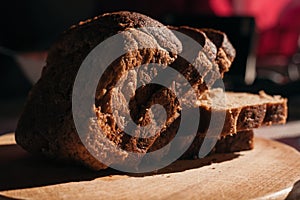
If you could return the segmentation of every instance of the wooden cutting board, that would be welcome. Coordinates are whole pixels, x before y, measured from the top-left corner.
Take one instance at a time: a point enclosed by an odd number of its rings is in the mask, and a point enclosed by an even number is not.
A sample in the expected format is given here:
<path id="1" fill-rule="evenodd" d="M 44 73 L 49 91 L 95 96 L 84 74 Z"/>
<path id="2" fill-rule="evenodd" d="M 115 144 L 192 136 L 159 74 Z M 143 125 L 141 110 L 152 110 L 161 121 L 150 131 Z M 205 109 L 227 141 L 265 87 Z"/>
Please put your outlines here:
<path id="1" fill-rule="evenodd" d="M 155 173 L 142 175 L 126 174 L 109 169 L 98 172 L 93 172 L 79 166 L 68 166 L 41 158 L 31 156 L 15 144 L 13 133 L 0 137 L 0 198 L 35 199 L 254 199 L 284 199 L 292 188 L 294 183 L 300 179 L 300 153 L 292 148 L 279 142 L 259 138 L 255 138 L 255 149 L 235 154 L 222 154 L 212 156 L 203 160 L 178 161 L 164 169 Z M 209 164 L 212 160 L 214 164 Z"/>

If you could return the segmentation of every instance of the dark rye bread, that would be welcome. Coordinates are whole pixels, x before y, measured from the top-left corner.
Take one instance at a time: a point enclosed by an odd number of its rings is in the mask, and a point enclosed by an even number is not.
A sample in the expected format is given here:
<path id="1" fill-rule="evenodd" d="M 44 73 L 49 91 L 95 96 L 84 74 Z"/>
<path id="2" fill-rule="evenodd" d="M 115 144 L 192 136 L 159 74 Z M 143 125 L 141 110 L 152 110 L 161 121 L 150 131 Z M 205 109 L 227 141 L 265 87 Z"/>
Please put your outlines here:
<path id="1" fill-rule="evenodd" d="M 170 27 L 172 30 L 176 30 L 189 36 L 195 40 L 203 47 L 203 51 L 209 60 L 213 62 L 212 68 L 205 73 L 213 71 L 218 71 L 219 76 L 223 77 L 224 73 L 228 71 L 236 55 L 235 49 L 234 48 L 228 39 L 225 33 L 217 30 L 211 29 L 202 29 L 185 26 L 175 27 Z M 218 75 L 217 74 L 213 75 L 209 76 L 213 78 Z"/>
<path id="2" fill-rule="evenodd" d="M 218 64 L 220 68 L 220 71 L 225 71 L 223 72 L 229 71 L 229 69 L 236 55 L 236 52 L 229 40 L 226 34 L 218 30 L 212 29 L 199 29 L 204 32 L 209 39 L 216 45 L 217 49 L 217 56 L 216 61 Z"/>
<path id="3" fill-rule="evenodd" d="M 218 78 L 222 78 L 225 72 L 228 71 L 234 59 L 235 55 L 235 50 L 229 41 L 225 33 L 216 30 L 210 29 L 201 29 L 184 26 L 177 27 L 171 26 L 167 27 L 176 32 L 173 33 L 179 37 L 177 38 L 184 39 L 176 31 L 180 32 L 191 38 L 200 44 L 201 48 L 199 52 L 195 52 L 199 55 L 196 55 L 196 62 L 190 63 L 183 58 L 179 56 L 177 58 L 170 66 L 178 71 L 185 76 L 189 82 L 193 85 L 196 91 L 198 96 L 201 96 Z M 139 103 L 139 105 L 150 105 L 154 104 L 151 97 L 152 93 L 149 92 L 148 94 L 143 94 L 144 96 Z M 191 48 L 189 42 L 183 41 L 181 39 L 182 43 L 184 52 L 181 54 L 195 54 Z M 141 117 L 146 114 L 143 112 L 141 113 L 136 113 L 135 116 Z M 156 91 L 156 96 L 162 93 L 162 91 Z M 212 41 L 206 36 L 207 32 L 212 40 Z M 189 96 L 188 92 L 185 96 Z M 177 90 L 181 88 L 174 88 Z M 175 109 L 178 107 L 174 107 Z M 211 42 L 213 41 L 216 43 Z"/>
<path id="4" fill-rule="evenodd" d="M 234 134 L 238 132 L 249 131 L 264 125 L 281 124 L 285 124 L 287 117 L 287 99 L 277 96 L 271 96 L 264 93 L 263 91 L 258 94 L 226 92 L 225 93 L 220 89 L 211 89 L 213 90 L 206 91 L 199 100 L 199 105 L 200 119 L 198 131 L 194 143 L 199 144 L 203 140 L 198 138 L 205 138 L 208 130 L 208 128 L 213 135 L 207 137 L 223 137 Z M 154 151 L 167 145 L 175 136 L 178 131 L 178 127 L 180 126 L 180 116 L 164 131 L 160 135 L 155 141 L 149 150 L 150 151 Z M 187 130 L 186 136 L 182 138 L 182 141 L 189 142 L 192 138 L 190 137 L 191 131 Z M 211 120 L 213 111 L 215 119 Z"/>
<path id="5" fill-rule="evenodd" d="M 16 141 L 25 149 L 31 152 L 44 154 L 61 159 L 78 161 L 94 169 L 101 169 L 107 167 L 95 159 L 87 150 L 83 145 L 77 134 L 73 121 L 71 100 L 72 96 L 72 88 L 78 70 L 83 60 L 93 48 L 107 38 L 118 33 L 122 34 L 125 41 L 136 45 L 136 51 L 132 51 L 120 57 L 109 66 L 102 77 L 105 80 L 100 80 L 96 93 L 95 101 L 97 107 L 94 111 L 94 116 L 97 114 L 98 119 L 90 118 L 87 124 L 88 128 L 86 134 L 90 144 L 97 152 L 101 152 L 101 142 L 105 143 L 105 138 L 108 137 L 111 141 L 106 146 L 119 146 L 125 149 L 118 152 L 119 158 L 125 159 L 127 157 L 125 150 L 144 153 L 154 138 L 141 139 L 139 147 L 137 144 L 137 138 L 131 137 L 124 133 L 117 127 L 112 115 L 109 101 L 114 98 L 117 101 L 122 98 L 123 93 L 113 93 L 113 85 L 125 74 L 133 68 L 137 68 L 141 65 L 153 62 L 166 66 L 173 62 L 178 54 L 181 50 L 181 43 L 172 33 L 172 32 L 160 23 L 144 15 L 131 12 L 118 12 L 105 14 L 72 27 L 61 35 L 57 42 L 50 49 L 47 60 L 47 64 L 44 68 L 40 79 L 30 93 L 22 115 L 21 116 L 16 131 Z M 123 102 L 119 102 L 120 109 L 118 109 L 120 116 L 127 107 Z M 156 27 L 160 28 L 157 33 L 147 29 L 136 29 L 142 27 Z M 138 49 L 138 44 L 146 43 L 154 48 Z M 120 90 L 126 90 L 124 94 L 131 92 L 130 88 L 126 88 L 129 82 L 125 82 Z M 97 123 L 105 130 L 104 135 L 98 134 Z M 145 69 L 145 73 L 151 74 L 151 69 Z M 112 164 L 115 158 L 110 158 Z M 126 50 L 126 46 L 119 47 Z M 95 141 L 90 137 L 96 137 Z M 135 75 L 134 69 L 131 74 Z M 143 69 L 137 72 L 143 72 Z"/>
<path id="6" fill-rule="evenodd" d="M 242 131 L 231 135 L 223 136 L 217 140 L 216 144 L 215 145 L 212 149 L 209 154 L 220 153 L 230 153 L 248 150 L 250 150 L 254 148 L 254 135 L 253 130 L 248 130 L 250 131 Z M 181 156 L 181 159 L 196 159 L 200 157 L 198 157 L 200 148 L 203 143 L 204 139 L 203 137 L 197 137 L 193 142 L 186 152 Z"/>
<path id="7" fill-rule="evenodd" d="M 147 64 L 152 63 L 157 63 L 164 67 L 173 63 L 182 49 L 181 43 L 175 35 L 162 24 L 146 16 L 131 12 L 117 12 L 105 14 L 72 27 L 61 35 L 59 39 L 50 49 L 47 60 L 47 65 L 43 70 L 41 78 L 31 91 L 23 113 L 20 118 L 16 132 L 16 141 L 25 149 L 31 152 L 40 153 L 60 159 L 73 160 L 78 161 L 94 169 L 99 169 L 107 167 L 93 158 L 83 145 L 77 134 L 73 121 L 71 99 L 73 84 L 80 65 L 91 50 L 107 38 L 118 33 L 123 36 L 125 43 L 119 47 L 126 50 L 126 44 L 134 44 L 137 50 L 131 51 L 116 59 L 107 69 L 100 80 L 95 95 L 95 107 L 90 116 L 81 116 L 87 119 L 85 139 L 92 149 L 100 154 L 104 143 L 114 152 L 113 147 L 117 146 L 121 148 L 116 154 L 116 158 L 108 158 L 110 164 L 127 157 L 126 151 L 145 153 L 159 135 L 159 132 L 150 133 L 144 132 L 136 132 L 134 136 L 127 135 L 121 130 L 126 122 L 116 121 L 112 115 L 121 116 L 129 112 L 125 96 L 135 96 L 130 103 L 131 115 L 136 117 L 135 121 L 141 125 L 148 122 L 150 117 L 142 116 L 143 120 L 139 122 L 140 116 L 144 113 L 149 116 L 154 115 L 150 111 L 144 112 L 154 103 L 159 103 L 165 105 L 167 113 L 166 128 L 179 116 L 181 108 L 170 90 L 154 87 L 144 88 L 150 76 L 140 76 L 143 89 L 141 93 L 147 95 L 135 95 L 134 87 L 127 87 L 137 80 L 137 74 L 147 74 L 153 77 L 157 72 Z M 194 65 L 200 63 L 202 68 L 206 68 L 201 57 L 197 57 Z M 198 79 L 183 73 L 184 76 L 197 84 Z M 149 104 L 140 105 L 144 98 L 150 98 Z M 147 43 L 151 48 L 139 49 L 140 45 Z M 116 102 L 117 107 L 114 111 L 111 106 L 112 101 Z M 118 80 L 122 82 L 117 91 L 115 87 Z M 104 131 L 102 136 L 97 127 L 97 123 Z M 157 27 L 156 32 L 146 27 Z M 156 130 L 155 124 L 149 131 Z M 104 140 L 109 137 L 110 143 Z M 180 87 L 179 81 L 176 85 Z"/>
<path id="8" fill-rule="evenodd" d="M 250 131 L 242 131 L 235 134 L 224 136 L 226 137 L 221 137 L 217 142 L 215 147 L 213 148 L 212 153 L 230 153 L 242 151 L 246 150 L 250 150 L 254 148 L 254 134 L 253 130 L 248 130 Z"/>
<path id="9" fill-rule="evenodd" d="M 188 57 L 192 54 L 195 58 L 194 62 L 190 63 L 184 58 L 179 55 L 174 62 L 169 65 L 181 73 L 188 81 L 194 89 L 193 91 L 187 91 L 186 94 L 182 94 L 185 98 L 189 96 L 191 92 L 196 92 L 196 95 L 199 97 L 214 84 L 216 80 L 222 78 L 225 72 L 228 71 L 234 59 L 235 55 L 235 50 L 231 44 L 228 40 L 226 34 L 220 31 L 215 31 L 208 29 L 204 29 L 204 30 L 215 33 L 212 35 L 211 33 L 212 40 L 216 42 L 215 44 L 206 36 L 205 32 L 200 29 L 190 27 L 186 26 L 182 26 L 178 27 L 168 26 L 181 41 L 183 46 L 183 52 L 181 52 L 181 55 L 188 55 Z M 142 94 L 145 96 L 140 101 L 139 105 L 153 105 L 151 94 L 157 96 L 164 92 L 160 90 L 151 90 L 153 91 L 146 94 Z M 178 32 L 183 33 L 186 37 L 190 37 L 193 41 L 194 40 L 199 44 L 200 50 L 190 44 L 192 43 L 180 34 Z M 140 113 L 136 113 L 135 116 L 143 117 L 144 112 Z M 178 87 L 173 89 L 176 91 L 180 91 L 180 83 Z M 176 81 L 176 77 L 169 77 L 171 79 Z M 220 58 L 221 53 L 224 56 Z M 226 52 L 225 56 L 222 52 Z"/>
<path id="10" fill-rule="evenodd" d="M 226 112 L 224 124 L 221 134 L 223 136 L 246 130 L 251 130 L 259 127 L 263 125 L 282 124 L 286 123 L 287 115 L 287 99 L 280 96 L 272 96 L 268 95 L 262 91 L 258 94 L 242 93 L 229 92 L 225 92 L 225 102 L 223 99 L 222 91 L 219 89 L 213 89 L 213 90 L 205 92 L 199 101 L 201 102 L 200 109 L 202 120 L 200 123 L 200 128 L 199 132 L 205 133 L 208 125 L 211 121 L 210 116 L 211 118 L 212 107 L 215 113 L 221 112 Z"/>
<path id="11" fill-rule="evenodd" d="M 74 26 L 63 34 L 50 50 L 46 66 L 43 70 L 42 77 L 31 91 L 16 131 L 16 141 L 25 149 L 34 153 L 40 153 L 63 160 L 79 162 L 95 170 L 103 169 L 112 164 L 117 164 L 128 159 L 128 152 L 137 152 L 143 154 L 158 147 L 163 143 L 168 143 L 176 132 L 172 127 L 177 127 L 181 108 L 174 94 L 169 90 L 156 85 L 146 86 L 149 76 L 142 77 L 141 81 L 145 82 L 139 90 L 139 92 L 135 92 L 134 87 L 127 87 L 136 84 L 137 74 L 157 74 L 148 63 L 159 63 L 162 67 L 173 64 L 182 49 L 182 44 L 173 33 L 158 22 L 144 15 L 128 12 L 118 12 L 105 14 Z M 108 67 L 98 85 L 95 98 L 95 105 L 90 116 L 83 116 L 86 120 L 86 127 L 85 140 L 91 152 L 87 151 L 79 137 L 75 128 L 72 113 L 72 88 L 78 70 L 83 60 L 94 47 L 107 38 L 119 32 L 127 43 L 136 44 L 136 51 L 132 51 L 118 58 Z M 147 124 L 154 113 L 148 109 L 154 104 L 159 103 L 165 107 L 167 114 L 166 126 L 159 132 L 152 132 L 157 128 L 155 124 L 149 128 L 149 132 L 136 132 L 133 137 L 123 132 L 122 128 L 126 123 L 114 119 L 113 115 L 121 116 L 129 111 L 125 97 L 127 96 L 133 95 L 129 103 L 130 113 L 138 124 L 143 125 Z M 192 65 L 206 67 L 204 63 L 212 61 L 208 59 L 204 60 L 200 55 Z M 199 80 L 185 72 L 186 64 L 182 70 L 185 77 L 197 86 Z M 158 32 L 154 32 L 147 28 L 142 30 L 133 29 L 146 26 L 163 28 Z M 106 165 L 94 158 L 91 153 L 106 157 Z M 143 49 L 138 49 L 139 44 L 150 43 L 151 48 Z M 276 105 L 269 112 L 270 116 L 278 116 Z M 111 106 L 112 101 L 118 102 L 114 111 Z M 116 90 L 115 85 L 120 79 L 122 83 Z M 109 157 L 107 152 L 113 152 L 115 156 Z M 267 121 L 271 122 L 277 117 L 270 117 Z M 98 125 L 104 131 L 100 132 Z M 126 46 L 119 47 L 126 50 Z M 229 132 L 235 130 L 231 128 Z M 198 90 L 202 92 L 206 90 Z M 205 108 L 209 108 L 208 104 Z"/>
<path id="12" fill-rule="evenodd" d="M 170 66 L 174 68 L 179 71 L 183 74 L 187 74 L 190 76 L 185 76 L 193 81 L 197 81 L 196 87 L 200 92 L 209 89 L 211 85 L 213 85 L 216 80 L 223 77 L 224 73 L 228 71 L 234 59 L 235 55 L 235 50 L 232 45 L 229 41 L 225 33 L 216 30 L 208 29 L 202 29 L 194 28 L 186 26 L 182 26 L 178 27 L 168 26 L 172 30 L 174 30 L 175 35 L 180 38 L 183 44 L 183 50 L 182 54 L 185 55 L 186 54 L 191 55 L 195 53 L 194 47 L 188 39 L 188 41 L 177 32 L 179 32 L 193 39 L 200 44 L 202 48 L 198 53 L 197 57 L 200 58 L 193 63 L 189 63 L 183 58 L 179 56 Z M 209 37 L 205 34 L 209 34 Z"/>
<path id="13" fill-rule="evenodd" d="M 189 37 L 197 42 L 200 46 L 200 51 L 198 51 L 198 55 L 195 56 L 199 58 L 195 63 L 189 63 L 185 58 L 179 57 L 170 65 L 177 70 L 182 74 L 188 74 L 189 79 L 193 81 L 197 81 L 196 88 L 200 93 L 208 89 L 215 81 L 217 79 L 223 76 L 222 71 L 219 75 L 219 70 L 218 66 L 215 61 L 217 52 L 216 46 L 208 39 L 204 33 L 197 29 L 189 27 L 183 26 L 185 27 L 175 27 L 169 26 L 170 29 L 175 31 L 176 36 L 181 39 L 183 46 L 183 55 L 191 55 L 196 53 L 193 46 L 189 40 L 184 41 L 185 38 L 181 38 L 180 34 L 176 32 L 177 31 Z"/>
<path id="14" fill-rule="evenodd" d="M 183 46 L 183 55 L 195 55 L 195 62 L 190 63 L 179 55 L 176 59 L 170 66 L 180 72 L 189 82 L 195 90 L 189 91 L 185 94 L 183 94 L 183 98 L 189 97 L 191 92 L 195 92 L 199 98 L 206 90 L 210 89 L 210 87 L 217 79 L 222 78 L 225 72 L 228 71 L 231 64 L 235 56 L 235 50 L 228 40 L 226 34 L 220 31 L 215 31 L 208 29 L 203 29 L 214 34 L 215 35 L 210 34 L 215 44 L 206 36 L 205 32 L 201 29 L 184 26 L 176 27 L 168 26 L 181 41 Z M 155 103 L 153 100 L 152 96 L 159 96 L 165 93 L 165 88 L 158 90 L 153 90 L 147 93 L 143 92 L 143 98 L 139 98 L 139 100 L 135 100 L 135 105 L 142 106 L 146 104 L 148 108 Z M 195 51 L 191 46 L 189 41 L 183 41 L 186 39 L 176 32 L 180 32 L 200 44 L 201 49 L 199 51 Z M 146 119 L 146 113 L 144 108 L 141 113 L 135 112 L 137 109 L 130 109 L 134 111 L 132 117 L 142 118 Z M 217 56 L 223 52 L 227 52 L 223 57 Z M 189 99 L 187 99 L 193 103 L 188 106 L 193 107 L 195 102 Z M 174 110 L 168 113 L 179 113 Z M 177 91 L 181 89 L 175 87 L 174 90 Z M 173 106 L 172 109 L 177 109 L 177 106 Z M 174 99 L 170 99 L 170 102 L 174 102 Z M 174 80 L 177 78 L 170 77 Z M 177 98 L 174 95 L 173 98 Z"/>
<path id="15" fill-rule="evenodd" d="M 242 131 L 232 134 L 225 136 L 216 137 L 208 139 L 210 142 L 204 144 L 204 139 L 203 134 L 199 134 L 194 138 L 188 137 L 190 136 L 184 137 L 180 137 L 180 143 L 171 144 L 170 148 L 166 150 L 167 151 L 160 154 L 156 157 L 158 163 L 164 156 L 167 156 L 170 151 L 174 151 L 183 150 L 187 144 L 191 144 L 186 151 L 181 155 L 179 159 L 199 159 L 199 155 L 200 147 L 203 152 L 201 152 L 201 158 L 214 154 L 219 153 L 231 153 L 243 151 L 250 150 L 254 148 L 254 133 L 252 129 L 247 131 Z M 174 126 L 167 131 L 170 133 L 174 133 Z M 213 146 L 210 146 L 210 143 L 212 140 L 215 142 Z M 152 147 L 156 147 L 154 146 L 158 143 L 154 143 Z M 192 143 L 189 139 L 193 139 Z M 153 150 L 154 149 L 150 149 L 149 152 Z M 163 144 L 163 146 L 167 144 Z M 163 137 L 165 136 L 160 136 Z"/>

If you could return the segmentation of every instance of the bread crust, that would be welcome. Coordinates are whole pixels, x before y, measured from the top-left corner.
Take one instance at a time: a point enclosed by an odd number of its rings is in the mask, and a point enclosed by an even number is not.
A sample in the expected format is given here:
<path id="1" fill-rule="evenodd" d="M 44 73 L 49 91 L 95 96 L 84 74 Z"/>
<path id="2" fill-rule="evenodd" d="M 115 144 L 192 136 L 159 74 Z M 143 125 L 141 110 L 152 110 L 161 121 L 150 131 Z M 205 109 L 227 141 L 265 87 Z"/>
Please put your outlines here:
<path id="1" fill-rule="evenodd" d="M 43 154 L 56 159 L 80 163 L 96 170 L 107 168 L 111 164 L 115 164 L 128 158 L 128 152 L 135 152 L 143 154 L 159 149 L 171 141 L 176 134 L 180 121 L 180 105 L 174 94 L 169 90 L 155 86 L 143 89 L 140 93 L 136 93 L 130 102 L 126 102 L 124 96 L 131 92 L 126 86 L 135 81 L 137 76 L 133 69 L 137 69 L 141 72 L 149 72 L 139 66 L 155 62 L 165 66 L 170 65 L 184 75 L 200 95 L 209 89 L 204 77 L 209 76 L 212 84 L 217 77 L 209 73 L 217 68 L 222 76 L 228 70 L 235 55 L 235 51 L 224 33 L 212 30 L 202 30 L 186 27 L 182 27 L 177 30 L 187 33 L 197 41 L 203 43 L 203 51 L 199 51 L 194 65 L 202 66 L 203 74 L 193 74 L 192 65 L 180 61 L 178 55 L 182 49 L 182 44 L 174 34 L 162 24 L 144 15 L 123 11 L 125 12 L 108 13 L 80 23 L 65 31 L 51 48 L 48 55 L 47 64 L 44 68 L 40 79 L 31 91 L 16 130 L 16 142 L 29 152 Z M 142 49 L 128 52 L 115 60 L 104 73 L 98 85 L 95 96 L 95 106 L 92 111 L 95 116 L 87 118 L 87 126 L 84 140 L 90 147 L 88 152 L 76 130 L 72 113 L 72 89 L 78 71 L 84 59 L 98 44 L 116 34 L 122 34 L 126 41 L 141 44 L 148 41 L 154 48 Z M 271 101 L 261 104 L 254 104 L 218 110 L 226 113 L 225 123 L 221 136 L 227 136 L 241 131 L 250 130 L 265 124 L 269 125 L 273 123 L 285 123 L 287 112 L 286 99 L 276 103 Z M 142 125 L 149 120 L 146 110 L 156 103 L 163 104 L 167 112 L 167 119 L 164 128 L 150 137 L 139 138 L 141 132 L 131 137 L 125 133 L 114 119 L 111 104 L 112 99 L 117 103 L 117 116 L 130 110 L 136 123 Z M 211 106 L 200 103 L 200 124 L 195 143 L 198 149 L 199 142 L 204 137 L 210 122 Z M 216 149 L 221 152 L 226 151 L 235 139 L 225 139 Z M 137 29 L 145 27 L 157 27 L 162 28 L 160 34 Z M 92 155 L 98 154 L 106 157 L 107 163 L 103 164 Z M 123 83 L 117 91 L 124 91 L 121 93 L 115 92 L 114 86 L 121 79 Z M 103 151 L 104 147 L 115 155 L 111 157 Z M 121 150 L 115 150 L 115 146 L 119 146 Z M 245 139 L 252 139 L 245 134 Z M 192 152 L 197 152 L 195 147 Z M 102 131 L 98 130 L 100 125 Z"/>
<path id="2" fill-rule="evenodd" d="M 108 69 L 103 76 L 105 80 L 100 82 L 97 89 L 95 100 L 97 109 L 93 112 L 98 113 L 98 122 L 89 119 L 93 122 L 88 122 L 87 135 L 97 134 L 94 124 L 99 123 L 106 132 L 106 136 L 110 138 L 112 143 L 116 145 L 122 145 L 127 137 L 112 123 L 110 109 L 106 104 L 111 94 L 111 87 L 126 70 L 155 61 L 155 62 L 166 66 L 175 60 L 176 54 L 180 51 L 181 43 L 170 30 L 160 23 L 144 15 L 132 12 L 123 12 L 107 13 L 73 26 L 62 34 L 56 43 L 50 48 L 47 60 L 47 64 L 44 68 L 40 79 L 30 92 L 28 99 L 23 112 L 19 120 L 16 132 L 16 142 L 28 151 L 35 153 L 39 153 L 62 160 L 72 160 L 83 164 L 96 170 L 108 167 L 97 160 L 96 160 L 84 146 L 77 133 L 74 123 L 72 113 L 72 92 L 73 86 L 77 73 L 82 62 L 92 49 L 107 38 L 116 34 L 125 34 L 129 33 L 133 36 L 123 35 L 127 41 L 134 39 L 137 43 L 142 42 L 146 38 L 148 42 L 158 47 L 151 49 L 143 49 L 128 53 L 116 60 Z M 144 27 L 157 27 L 163 32 L 159 35 L 144 32 L 137 29 Z M 130 145 L 124 146 L 125 150 L 132 150 L 138 152 L 145 152 L 145 149 L 138 147 L 135 141 L 130 141 Z M 126 159 L 126 153 L 120 150 L 119 155 L 122 159 Z M 141 36 L 133 37 L 135 31 L 139 31 Z M 149 138 L 149 142 L 142 141 L 147 144 L 154 139 Z M 100 114 L 98 108 L 102 107 Z M 106 89 L 106 93 L 101 92 Z M 129 141 L 133 138 L 127 138 Z M 111 160 L 112 163 L 116 161 Z"/>

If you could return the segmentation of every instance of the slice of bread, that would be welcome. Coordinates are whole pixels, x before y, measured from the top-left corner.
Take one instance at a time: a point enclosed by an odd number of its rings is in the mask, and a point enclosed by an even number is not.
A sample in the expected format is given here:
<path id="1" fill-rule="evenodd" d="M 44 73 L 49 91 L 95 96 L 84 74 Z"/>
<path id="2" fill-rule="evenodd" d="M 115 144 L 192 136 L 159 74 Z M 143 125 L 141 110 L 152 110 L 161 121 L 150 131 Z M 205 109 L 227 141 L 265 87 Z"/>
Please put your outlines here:
<path id="1" fill-rule="evenodd" d="M 191 38 L 200 44 L 201 48 L 197 55 L 194 63 L 188 63 L 185 59 L 180 57 L 175 60 L 171 65 L 174 68 L 179 71 L 183 74 L 189 74 L 188 78 L 193 78 L 192 83 L 197 79 L 197 86 L 198 90 L 202 91 L 210 88 L 214 83 L 218 79 L 223 77 L 224 73 L 228 71 L 235 57 L 235 50 L 224 32 L 211 29 L 204 29 L 194 28 L 186 26 L 182 26 L 178 27 L 168 26 L 172 30 L 177 31 Z M 193 48 L 192 42 L 179 34 L 175 32 L 176 36 L 182 41 L 183 49 L 183 54 L 188 53 L 186 54 L 192 55 L 195 53 L 197 53 Z"/>
<path id="2" fill-rule="evenodd" d="M 233 47 L 228 38 L 226 34 L 218 30 L 212 29 L 207 29 L 203 28 L 205 29 L 199 29 L 201 30 L 205 33 L 210 40 L 216 45 L 217 49 L 217 56 L 216 61 L 220 67 L 220 71 L 225 71 L 223 72 L 229 71 L 229 69 L 236 55 L 235 49 Z"/>
<path id="3" fill-rule="evenodd" d="M 140 158 L 148 152 L 159 149 L 170 142 L 176 134 L 181 118 L 181 106 L 172 91 L 156 85 L 147 85 L 149 79 L 153 78 L 159 73 L 149 66 L 153 62 L 158 63 L 165 67 L 169 65 L 174 66 L 179 54 L 182 50 L 182 42 L 168 29 L 162 24 L 144 15 L 130 12 L 117 12 L 105 14 L 72 27 L 63 34 L 50 50 L 47 60 L 47 64 L 43 71 L 42 76 L 30 93 L 16 130 L 16 140 L 18 144 L 28 151 L 67 161 L 78 162 L 96 170 L 103 169 L 111 165 L 130 160 L 129 152 L 139 153 Z M 225 113 L 225 125 L 220 121 L 223 131 L 219 132 L 215 131 L 216 135 L 226 136 L 244 130 L 250 130 L 264 124 L 284 123 L 287 115 L 286 106 L 286 100 L 279 97 L 271 97 L 265 94 L 257 95 L 228 93 L 224 96 L 228 99 L 224 105 L 217 89 L 205 92 L 207 88 L 199 89 L 203 82 L 199 74 L 195 76 L 190 74 L 191 65 L 179 65 L 177 62 L 176 66 L 191 83 L 198 88 L 201 94 L 194 107 L 200 106 L 200 117 L 199 128 L 196 138 L 203 138 L 211 121 L 211 114 L 216 112 L 217 116 Z M 95 104 L 88 116 L 84 114 L 80 115 L 83 120 L 84 132 L 77 132 L 72 111 L 72 93 L 74 84 L 79 68 L 86 57 L 99 43 L 119 32 L 126 41 L 121 43 L 120 48 L 126 49 L 128 43 L 138 46 L 148 42 L 154 48 L 138 49 L 126 53 L 118 58 L 108 66 L 100 80 L 95 93 L 87 96 L 95 96 Z M 228 69 L 233 59 L 234 54 L 224 33 L 204 30 L 204 33 L 198 30 L 190 28 L 182 28 L 195 37 L 203 36 L 205 40 L 204 49 L 197 50 L 194 66 L 199 67 L 204 71 L 209 71 L 213 68 L 205 63 L 221 66 L 218 70 L 223 73 Z M 129 113 L 137 124 L 139 128 L 153 122 L 144 132 L 137 129 L 130 135 L 125 133 L 123 128 L 127 123 L 122 116 Z M 156 104 L 160 104 L 165 108 L 167 116 L 162 128 L 159 122 L 163 119 L 152 117 L 157 113 L 149 108 Z M 137 74 L 141 75 L 139 80 L 145 83 L 136 91 Z M 96 159 L 93 155 L 100 155 L 107 160 L 105 164 Z M 137 28 L 154 27 L 160 28 L 158 32 Z M 213 53 L 216 45 L 217 53 L 206 56 L 205 52 L 209 51 L 208 45 Z M 85 77 L 86 88 L 90 87 L 89 77 Z M 181 86 L 181 82 L 174 81 L 174 87 Z M 212 43 L 205 37 L 206 31 Z M 85 102 L 84 94 L 81 101 Z M 86 89 L 81 92 L 86 95 Z M 129 102 L 125 99 L 131 97 Z M 108 48 L 108 53 L 113 50 Z M 114 118 L 119 115 L 119 119 Z"/>
<path id="4" fill-rule="evenodd" d="M 283 98 L 280 96 L 272 96 L 268 95 L 263 92 L 259 94 L 224 92 L 221 89 L 217 88 L 205 92 L 199 100 L 198 102 L 199 106 L 200 118 L 198 130 L 196 138 L 213 137 L 218 139 L 229 135 L 233 135 L 238 132 L 249 131 L 264 125 L 281 124 L 285 124 L 287 117 L 287 99 Z M 181 120 L 179 116 L 166 130 L 162 131 L 148 151 L 152 152 L 165 146 L 174 138 L 180 126 Z M 192 130 L 187 127 L 185 130 L 185 135 L 182 139 L 182 143 L 192 142 L 191 141 Z M 201 144 L 200 140 L 194 142 L 199 145 Z M 188 116 L 192 119 L 195 116 Z M 190 123 L 194 123 L 193 119 Z"/>
<path id="5" fill-rule="evenodd" d="M 222 132 L 220 134 L 223 136 L 246 130 L 250 130 L 259 127 L 263 125 L 282 124 L 286 123 L 287 115 L 287 99 L 280 96 L 272 96 L 268 95 L 262 91 L 258 94 L 226 92 L 224 97 L 222 90 L 218 89 L 214 89 L 204 93 L 200 100 L 201 104 L 200 106 L 202 119 L 200 123 L 200 132 L 205 132 L 209 125 L 212 112 L 220 113 L 225 112 L 226 114 L 225 121 Z M 225 96 L 225 100 L 223 99 Z"/>
<path id="6" fill-rule="evenodd" d="M 248 130 L 250 131 L 243 131 L 230 135 L 224 136 L 218 139 L 215 145 L 211 151 L 210 150 L 210 154 L 219 153 L 230 153 L 242 151 L 246 150 L 250 150 L 254 148 L 254 135 L 253 130 Z M 198 158 L 200 148 L 203 143 L 204 139 L 204 138 L 200 137 L 196 137 L 198 138 L 195 138 L 192 144 L 188 149 L 181 157 L 181 159 L 194 159 Z"/>
<path id="7" fill-rule="evenodd" d="M 213 61 L 217 64 L 219 72 L 222 77 L 225 72 L 229 71 L 231 65 L 236 55 L 235 49 L 234 48 L 228 39 L 226 34 L 223 32 L 218 30 L 212 29 L 208 29 L 196 28 L 185 26 L 182 26 L 178 27 L 171 27 L 171 29 L 176 30 L 185 34 L 191 37 L 195 40 L 203 47 L 203 51 L 209 59 Z"/>

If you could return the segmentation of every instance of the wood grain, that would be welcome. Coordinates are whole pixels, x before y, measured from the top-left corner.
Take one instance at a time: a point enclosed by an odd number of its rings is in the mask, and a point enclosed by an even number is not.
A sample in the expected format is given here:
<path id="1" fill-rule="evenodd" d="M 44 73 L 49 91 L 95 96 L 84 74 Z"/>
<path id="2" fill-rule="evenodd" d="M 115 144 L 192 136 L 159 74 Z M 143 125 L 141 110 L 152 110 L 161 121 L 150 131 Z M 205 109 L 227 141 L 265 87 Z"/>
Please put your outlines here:
<path id="1" fill-rule="evenodd" d="M 12 141 L 14 136 L 12 134 L 0 137 L 0 198 L 39 199 L 254 199 L 285 199 L 295 182 L 300 179 L 300 153 L 289 146 L 273 141 L 260 138 L 255 138 L 255 149 L 235 154 L 223 154 L 211 156 L 203 160 L 179 161 L 155 173 L 139 175 L 131 174 L 126 174 L 109 169 L 97 172 L 93 172 L 79 166 L 70 166 L 45 159 L 31 156 Z"/>

